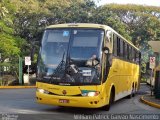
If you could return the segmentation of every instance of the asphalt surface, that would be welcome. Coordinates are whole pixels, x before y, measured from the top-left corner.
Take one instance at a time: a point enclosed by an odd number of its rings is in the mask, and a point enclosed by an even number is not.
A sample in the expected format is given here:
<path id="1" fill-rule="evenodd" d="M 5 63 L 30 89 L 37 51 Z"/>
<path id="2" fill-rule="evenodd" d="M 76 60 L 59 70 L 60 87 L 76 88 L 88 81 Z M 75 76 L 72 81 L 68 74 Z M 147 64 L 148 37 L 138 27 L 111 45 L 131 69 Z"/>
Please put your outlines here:
<path id="1" fill-rule="evenodd" d="M 146 117 L 153 117 L 156 119 L 160 119 L 160 110 L 156 108 L 152 107 L 140 102 L 140 98 L 141 96 L 146 94 L 149 92 L 149 88 L 147 85 L 143 84 L 142 83 L 141 88 L 136 96 L 131 99 L 124 98 L 114 103 L 111 107 L 110 111 L 103 111 L 99 109 L 89 109 L 81 108 L 63 107 L 53 106 L 38 104 L 36 103 L 35 94 L 36 89 L 35 88 L 27 89 L 0 89 L 0 120 L 52 120 L 62 120 L 83 119 L 118 119 L 116 115 L 118 114 L 122 115 L 119 117 L 124 117 L 128 118 L 133 116 L 128 116 L 131 115 L 152 115 Z M 159 116 L 153 116 L 156 115 L 159 114 Z M 4 119 L 7 118 L 9 119 Z"/>

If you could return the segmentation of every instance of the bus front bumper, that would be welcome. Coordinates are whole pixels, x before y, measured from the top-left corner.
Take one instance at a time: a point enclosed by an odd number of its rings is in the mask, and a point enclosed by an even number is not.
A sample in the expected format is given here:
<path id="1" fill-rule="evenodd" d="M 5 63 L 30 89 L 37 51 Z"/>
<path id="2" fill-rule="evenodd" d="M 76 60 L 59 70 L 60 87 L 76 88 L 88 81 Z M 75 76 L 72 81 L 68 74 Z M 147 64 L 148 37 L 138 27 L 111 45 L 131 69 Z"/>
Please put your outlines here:
<path id="1" fill-rule="evenodd" d="M 63 96 L 53 95 L 45 94 L 38 92 L 36 92 L 36 96 L 37 100 L 38 103 L 51 105 L 62 106 L 78 107 L 91 108 L 98 108 L 103 106 L 104 105 L 103 101 L 104 101 L 102 97 L 98 96 L 91 97 L 75 96 Z"/>

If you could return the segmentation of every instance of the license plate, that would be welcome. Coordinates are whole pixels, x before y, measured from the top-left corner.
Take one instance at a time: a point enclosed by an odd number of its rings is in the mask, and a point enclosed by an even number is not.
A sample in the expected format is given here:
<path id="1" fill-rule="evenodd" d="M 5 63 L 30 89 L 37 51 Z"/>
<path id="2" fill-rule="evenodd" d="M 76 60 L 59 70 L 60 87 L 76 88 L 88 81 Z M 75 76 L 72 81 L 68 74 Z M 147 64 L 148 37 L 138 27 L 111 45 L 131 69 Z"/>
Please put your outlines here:
<path id="1" fill-rule="evenodd" d="M 65 99 L 59 99 L 59 103 L 69 103 L 69 100 Z"/>

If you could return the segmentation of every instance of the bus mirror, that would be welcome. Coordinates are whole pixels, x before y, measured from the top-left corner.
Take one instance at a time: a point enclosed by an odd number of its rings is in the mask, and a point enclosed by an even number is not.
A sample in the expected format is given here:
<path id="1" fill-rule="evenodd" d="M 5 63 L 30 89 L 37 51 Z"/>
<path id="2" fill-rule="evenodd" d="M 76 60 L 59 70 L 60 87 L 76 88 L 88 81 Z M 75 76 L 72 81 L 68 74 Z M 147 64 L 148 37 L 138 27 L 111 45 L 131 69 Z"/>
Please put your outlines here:
<path id="1" fill-rule="evenodd" d="M 108 47 L 103 47 L 103 51 L 106 55 L 107 53 L 108 55 L 109 51 Z"/>

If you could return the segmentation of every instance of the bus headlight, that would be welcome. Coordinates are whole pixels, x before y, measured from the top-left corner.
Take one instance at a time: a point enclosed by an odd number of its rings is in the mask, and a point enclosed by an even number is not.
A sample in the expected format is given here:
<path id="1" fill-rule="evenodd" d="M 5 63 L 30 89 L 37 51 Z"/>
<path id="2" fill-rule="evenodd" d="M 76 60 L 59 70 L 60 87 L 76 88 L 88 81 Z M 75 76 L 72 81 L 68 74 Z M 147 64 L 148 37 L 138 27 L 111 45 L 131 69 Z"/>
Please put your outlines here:
<path id="1" fill-rule="evenodd" d="M 89 92 L 85 93 L 87 92 L 83 93 L 82 92 L 82 96 L 90 96 L 88 97 L 98 96 L 99 94 L 99 92 L 97 91 L 93 91 L 95 92 Z"/>
<path id="2" fill-rule="evenodd" d="M 48 94 L 49 92 L 49 91 L 42 89 L 38 88 L 37 91 L 44 94 Z"/>
<path id="3" fill-rule="evenodd" d="M 93 97 L 94 96 L 98 96 L 99 94 L 99 92 L 95 91 L 97 92 L 88 92 L 88 96 Z"/>

